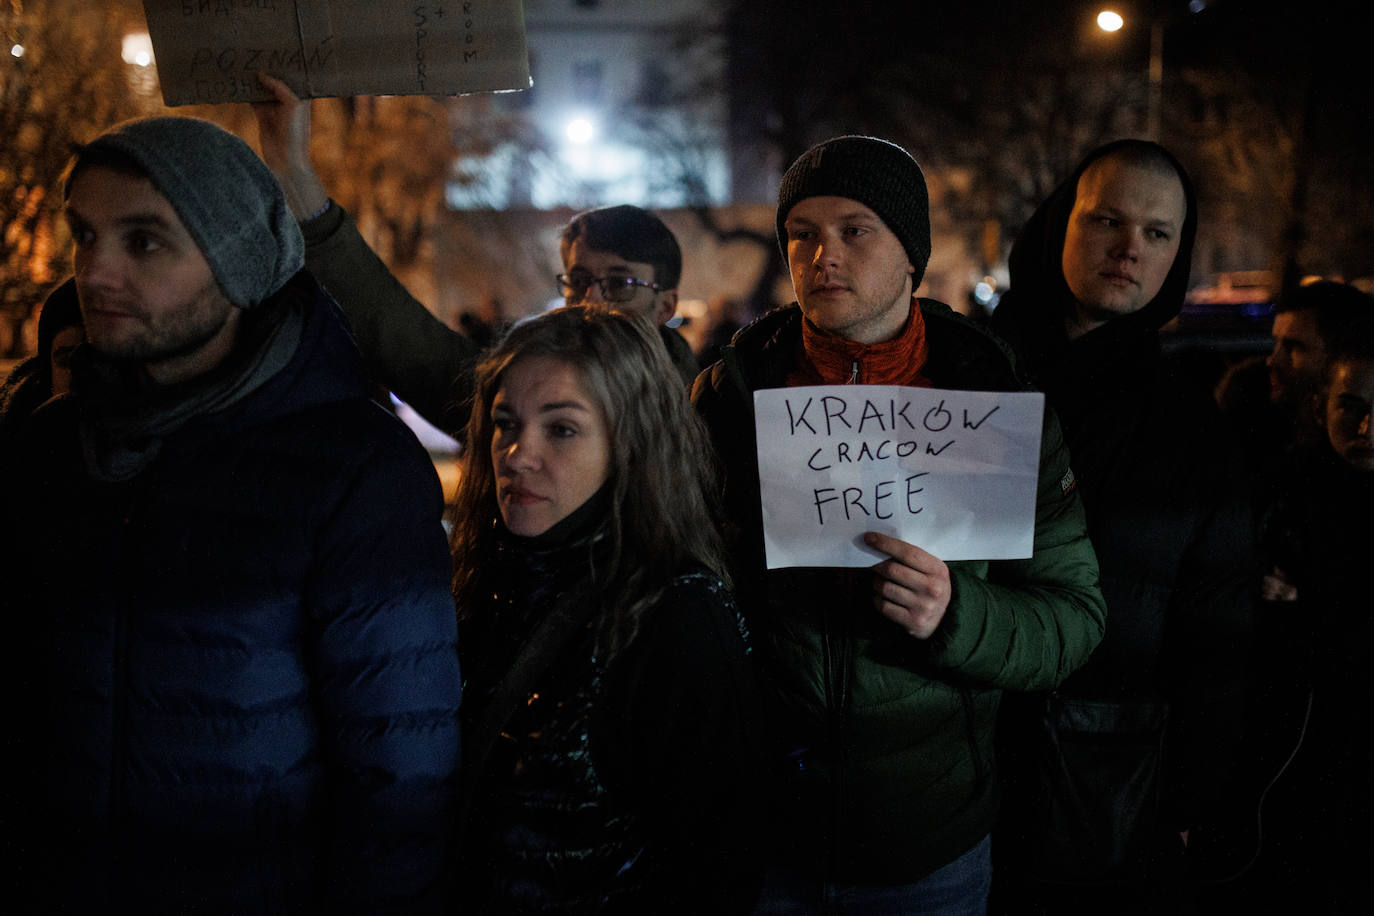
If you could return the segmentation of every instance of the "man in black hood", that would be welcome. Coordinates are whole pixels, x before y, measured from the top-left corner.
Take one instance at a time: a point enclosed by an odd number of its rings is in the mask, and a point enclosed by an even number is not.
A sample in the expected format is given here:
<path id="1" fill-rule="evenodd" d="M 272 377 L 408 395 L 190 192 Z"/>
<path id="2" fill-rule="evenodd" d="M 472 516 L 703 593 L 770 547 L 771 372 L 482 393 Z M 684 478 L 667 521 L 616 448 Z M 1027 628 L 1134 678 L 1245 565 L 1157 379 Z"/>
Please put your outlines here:
<path id="1" fill-rule="evenodd" d="M 1208 393 L 1192 389 L 1161 355 L 1159 329 L 1181 311 L 1198 214 L 1188 173 L 1163 146 L 1123 139 L 1094 150 L 1038 209 L 1015 242 L 1010 261 L 1012 285 L 992 317 L 992 326 L 1014 348 L 1021 371 L 1044 392 L 1063 423 L 1099 560 L 1108 612 L 1107 635 L 1090 660 L 1052 695 L 1028 695 L 1003 709 L 1007 805 L 993 844 L 999 855 L 997 905 L 1003 913 L 1181 912 L 1190 839 L 1194 858 L 1213 813 L 1206 803 L 1221 794 L 1239 736 L 1229 731 L 1241 717 L 1231 711 L 1241 694 L 1254 570 L 1251 528 L 1243 495 L 1234 485 Z"/>
<path id="2" fill-rule="evenodd" d="M 1017 351 L 1023 368 L 1037 376 L 1065 355 L 1071 343 L 1094 331 L 1089 350 L 1123 347 L 1136 351 L 1157 349 L 1156 331 L 1180 313 L 1187 287 L 1197 223 L 1197 201 L 1185 170 L 1167 150 L 1148 141 L 1120 140 L 1094 150 L 1034 213 L 1017 238 L 1010 257 L 1012 285 L 995 312 L 994 327 Z"/>

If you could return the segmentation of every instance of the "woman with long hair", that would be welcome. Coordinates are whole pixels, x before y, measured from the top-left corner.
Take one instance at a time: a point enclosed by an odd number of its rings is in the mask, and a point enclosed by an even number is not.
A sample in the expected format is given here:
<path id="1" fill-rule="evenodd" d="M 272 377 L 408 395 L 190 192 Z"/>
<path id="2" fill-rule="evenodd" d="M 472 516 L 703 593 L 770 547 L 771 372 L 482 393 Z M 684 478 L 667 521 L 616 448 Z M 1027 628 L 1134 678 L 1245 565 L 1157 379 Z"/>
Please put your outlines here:
<path id="1" fill-rule="evenodd" d="M 658 336 L 641 317 L 566 307 L 516 325 L 480 365 L 452 521 L 462 660 L 465 669 L 463 835 L 458 896 L 466 912 L 648 913 L 748 911 L 756 891 L 750 828 L 757 785 L 757 702 L 742 623 L 730 597 L 713 501 L 717 489 L 710 446 Z"/>

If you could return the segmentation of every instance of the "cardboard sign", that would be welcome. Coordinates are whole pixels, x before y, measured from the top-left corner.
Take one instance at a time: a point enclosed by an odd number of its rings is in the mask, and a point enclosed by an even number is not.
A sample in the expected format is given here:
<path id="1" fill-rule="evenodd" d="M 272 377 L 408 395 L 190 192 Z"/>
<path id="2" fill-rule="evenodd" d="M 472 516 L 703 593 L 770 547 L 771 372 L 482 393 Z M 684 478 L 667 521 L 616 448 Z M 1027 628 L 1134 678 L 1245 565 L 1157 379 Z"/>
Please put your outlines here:
<path id="1" fill-rule="evenodd" d="M 888 386 L 846 385 L 756 390 L 755 417 L 767 564 L 769 569 L 795 566 L 866 567 L 888 558 L 861 543 L 864 532 L 890 534 L 946 560 L 1025 558 L 1031 555 L 1044 395 L 1040 393 L 979 392 Z"/>
<path id="2" fill-rule="evenodd" d="M 525 89 L 531 85 L 521 0 L 210 0 L 143 0 L 165 104 L 170 106 L 270 99 L 255 77 L 259 69 L 285 81 L 299 97 L 370 95 L 452 95 L 479 91 Z"/>

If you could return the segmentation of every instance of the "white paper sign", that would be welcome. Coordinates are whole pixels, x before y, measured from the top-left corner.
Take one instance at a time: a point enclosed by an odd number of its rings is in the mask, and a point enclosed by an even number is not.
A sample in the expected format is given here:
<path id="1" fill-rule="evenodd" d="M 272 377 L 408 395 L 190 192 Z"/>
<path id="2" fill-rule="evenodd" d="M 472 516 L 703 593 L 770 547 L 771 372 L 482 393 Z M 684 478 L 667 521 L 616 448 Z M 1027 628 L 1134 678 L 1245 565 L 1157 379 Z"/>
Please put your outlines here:
<path id="1" fill-rule="evenodd" d="M 891 386 L 845 385 L 756 390 L 755 413 L 767 564 L 769 569 L 798 566 L 866 567 L 887 557 L 863 545 L 862 535 L 869 530 L 896 536 L 945 560 L 1025 558 L 1032 554 L 1040 436 L 1045 396 L 1037 392 L 979 392 Z"/>

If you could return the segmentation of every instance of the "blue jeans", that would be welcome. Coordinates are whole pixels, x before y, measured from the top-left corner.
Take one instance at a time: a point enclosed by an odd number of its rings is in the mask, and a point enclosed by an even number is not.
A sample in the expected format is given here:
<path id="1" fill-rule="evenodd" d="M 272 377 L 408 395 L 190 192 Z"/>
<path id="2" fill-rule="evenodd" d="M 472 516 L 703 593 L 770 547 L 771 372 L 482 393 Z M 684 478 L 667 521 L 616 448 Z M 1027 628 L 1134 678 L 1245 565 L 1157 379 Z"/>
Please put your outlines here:
<path id="1" fill-rule="evenodd" d="M 768 871 L 754 916 L 985 916 L 992 873 L 989 837 L 984 837 L 978 844 L 952 862 L 912 884 L 895 886 L 873 885 L 845 885 L 822 881 L 810 874 L 774 868 Z"/>

